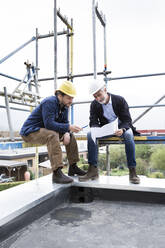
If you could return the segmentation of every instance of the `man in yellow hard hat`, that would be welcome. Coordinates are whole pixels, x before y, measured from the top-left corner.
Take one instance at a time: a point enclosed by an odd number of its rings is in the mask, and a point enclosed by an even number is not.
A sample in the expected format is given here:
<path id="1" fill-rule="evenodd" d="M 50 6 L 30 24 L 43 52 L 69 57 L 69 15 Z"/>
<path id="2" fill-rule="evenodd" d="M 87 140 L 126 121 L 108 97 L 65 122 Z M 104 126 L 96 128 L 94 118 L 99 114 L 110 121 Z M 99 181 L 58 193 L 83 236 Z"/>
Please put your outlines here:
<path id="1" fill-rule="evenodd" d="M 79 160 L 77 143 L 75 138 L 72 132 L 78 133 L 82 129 L 78 126 L 74 125 L 70 125 L 68 119 L 68 109 L 71 105 L 76 94 L 75 88 L 72 82 L 68 81 L 64 81 L 60 86 L 55 92 L 56 95 L 45 98 L 32 112 L 28 118 L 23 125 L 21 129 L 20 133 L 24 141 L 34 144 L 46 144 L 48 149 L 48 153 L 51 165 L 53 172 L 53 182 L 58 183 L 70 183 L 74 180 L 72 178 L 65 175 L 62 171 L 63 165 L 62 156 L 62 152 L 60 144 L 60 141 L 62 141 L 66 148 L 67 157 L 69 162 L 69 169 L 68 174 L 69 176 L 80 175 L 85 175 L 85 172 L 80 169 L 76 164 Z"/>

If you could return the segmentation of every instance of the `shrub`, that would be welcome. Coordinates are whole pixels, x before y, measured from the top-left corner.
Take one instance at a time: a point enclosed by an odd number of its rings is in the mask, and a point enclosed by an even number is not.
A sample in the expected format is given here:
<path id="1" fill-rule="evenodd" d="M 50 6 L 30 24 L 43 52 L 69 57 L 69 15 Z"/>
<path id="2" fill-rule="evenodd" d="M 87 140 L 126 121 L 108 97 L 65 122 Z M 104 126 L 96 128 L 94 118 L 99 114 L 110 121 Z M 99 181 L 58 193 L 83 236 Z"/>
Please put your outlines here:
<path id="1" fill-rule="evenodd" d="M 87 172 L 89 165 L 90 164 L 83 164 L 79 166 L 82 170 L 86 170 Z"/>
<path id="2" fill-rule="evenodd" d="M 5 183 L 0 183 L 0 191 L 11 188 L 12 187 L 17 186 L 17 185 L 25 183 L 25 181 L 19 181 L 15 182 Z"/>
<path id="3" fill-rule="evenodd" d="M 155 150 L 151 156 L 151 166 L 152 168 L 165 171 L 165 147 L 163 146 L 162 145 L 159 149 Z"/>
<path id="4" fill-rule="evenodd" d="M 121 176 L 128 175 L 128 169 L 123 170 L 117 169 L 119 168 L 115 168 L 111 170 L 110 175 L 113 176 Z"/>
<path id="5" fill-rule="evenodd" d="M 106 154 L 99 154 L 98 161 L 99 168 L 103 170 L 106 170 Z"/>
<path id="6" fill-rule="evenodd" d="M 153 152 L 153 147 L 151 145 L 141 144 L 140 145 L 136 145 L 135 149 L 136 151 L 136 158 L 140 158 L 144 160 L 149 161 L 150 157 Z"/>
<path id="7" fill-rule="evenodd" d="M 148 168 L 148 164 L 147 163 L 144 159 L 138 158 L 137 157 L 136 162 L 137 162 L 136 171 L 138 175 L 147 175 Z"/>
<path id="8" fill-rule="evenodd" d="M 30 169 L 28 170 L 30 173 L 30 180 L 34 180 L 35 179 L 35 175 Z"/>
<path id="9" fill-rule="evenodd" d="M 161 172 L 154 172 L 150 174 L 149 173 L 148 177 L 153 178 L 164 178 L 164 174 Z"/>
<path id="10" fill-rule="evenodd" d="M 110 146 L 110 160 L 111 168 L 116 168 L 120 166 L 122 166 L 126 164 L 126 158 L 125 149 L 123 145 L 112 145 L 114 146 Z"/>

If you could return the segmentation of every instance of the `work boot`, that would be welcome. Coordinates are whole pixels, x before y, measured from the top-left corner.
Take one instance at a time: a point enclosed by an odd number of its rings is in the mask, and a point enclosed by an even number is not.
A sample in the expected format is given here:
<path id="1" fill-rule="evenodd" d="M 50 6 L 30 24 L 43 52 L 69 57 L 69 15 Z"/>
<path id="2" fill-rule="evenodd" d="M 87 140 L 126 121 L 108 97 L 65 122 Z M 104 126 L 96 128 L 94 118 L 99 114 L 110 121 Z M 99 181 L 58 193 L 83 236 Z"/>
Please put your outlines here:
<path id="1" fill-rule="evenodd" d="M 129 179 L 130 183 L 137 184 L 141 183 L 140 182 L 140 178 L 137 176 L 136 172 L 136 168 L 134 167 L 130 167 L 129 170 Z"/>
<path id="2" fill-rule="evenodd" d="M 89 165 L 88 171 L 87 171 L 86 175 L 82 176 L 79 177 L 79 181 L 96 180 L 94 179 L 97 179 L 99 177 L 98 170 L 98 168 L 93 165 Z"/>
<path id="3" fill-rule="evenodd" d="M 63 168 L 61 167 L 60 166 L 57 170 L 53 171 L 53 174 L 52 179 L 53 183 L 57 183 L 62 184 L 72 183 L 73 181 L 73 179 L 69 177 L 64 174 L 63 173 L 61 169 Z"/>
<path id="4" fill-rule="evenodd" d="M 74 164 L 73 164 L 69 166 L 68 175 L 70 176 L 74 176 L 75 174 L 81 176 L 82 176 L 86 174 L 86 172 L 79 168 L 75 162 Z"/>

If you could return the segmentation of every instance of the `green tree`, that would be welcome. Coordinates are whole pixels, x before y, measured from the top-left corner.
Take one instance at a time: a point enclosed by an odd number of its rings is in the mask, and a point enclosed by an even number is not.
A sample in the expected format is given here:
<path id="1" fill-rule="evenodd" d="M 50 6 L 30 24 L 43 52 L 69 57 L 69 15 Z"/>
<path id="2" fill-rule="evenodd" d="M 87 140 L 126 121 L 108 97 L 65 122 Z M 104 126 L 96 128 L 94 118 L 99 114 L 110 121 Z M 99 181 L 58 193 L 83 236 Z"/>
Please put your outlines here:
<path id="1" fill-rule="evenodd" d="M 147 161 L 151 160 L 150 159 L 151 154 L 152 156 L 153 150 L 153 149 L 151 145 L 141 144 L 140 145 L 136 145 L 135 149 L 136 153 L 136 159 L 139 158 L 143 159 Z"/>
<path id="2" fill-rule="evenodd" d="M 162 146 L 160 147 L 154 151 L 152 155 L 151 156 L 151 166 L 152 168 L 165 171 L 165 146 Z"/>
<path id="3" fill-rule="evenodd" d="M 110 152 L 110 167 L 112 168 L 116 168 L 120 166 L 125 166 L 126 164 L 126 158 L 125 149 L 123 145 L 111 145 L 109 146 Z M 99 154 L 99 160 L 98 158 L 100 168 L 103 170 L 106 170 L 106 154 Z"/>
<path id="4" fill-rule="evenodd" d="M 149 165 L 148 164 L 145 160 L 141 158 L 137 158 L 136 161 L 137 162 L 136 171 L 138 175 L 147 175 L 148 173 L 148 169 Z"/>
<path id="5" fill-rule="evenodd" d="M 99 154 L 98 160 L 99 168 L 103 170 L 106 170 L 106 154 Z"/>
<path id="6" fill-rule="evenodd" d="M 112 145 L 114 146 L 110 146 L 110 158 L 111 168 L 117 168 L 117 167 L 126 165 L 126 158 L 125 149 L 123 145 Z"/>

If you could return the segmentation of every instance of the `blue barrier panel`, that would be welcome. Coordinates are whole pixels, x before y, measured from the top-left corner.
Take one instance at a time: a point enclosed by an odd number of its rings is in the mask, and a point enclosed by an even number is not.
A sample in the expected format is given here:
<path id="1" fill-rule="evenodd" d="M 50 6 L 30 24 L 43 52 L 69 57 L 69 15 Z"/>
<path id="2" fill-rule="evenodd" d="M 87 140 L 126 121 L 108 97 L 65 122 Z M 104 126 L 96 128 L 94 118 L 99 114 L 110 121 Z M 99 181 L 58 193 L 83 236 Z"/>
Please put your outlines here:
<path id="1" fill-rule="evenodd" d="M 0 150 L 5 150 L 18 148 L 22 148 L 23 147 L 22 142 L 3 142 L 5 143 L 0 143 Z"/>

